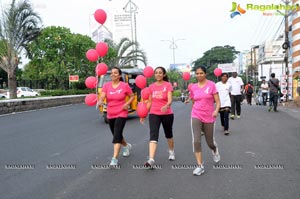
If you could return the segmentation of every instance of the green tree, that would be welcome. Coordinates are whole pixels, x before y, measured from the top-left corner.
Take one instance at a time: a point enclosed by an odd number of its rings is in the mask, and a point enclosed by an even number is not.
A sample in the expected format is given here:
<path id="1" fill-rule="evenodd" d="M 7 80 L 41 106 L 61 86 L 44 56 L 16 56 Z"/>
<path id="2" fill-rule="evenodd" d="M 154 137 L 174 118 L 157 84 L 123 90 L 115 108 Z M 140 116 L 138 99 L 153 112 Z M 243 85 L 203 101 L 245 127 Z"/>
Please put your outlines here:
<path id="1" fill-rule="evenodd" d="M 79 75 L 80 79 L 80 82 L 83 82 L 87 76 L 95 75 L 95 69 L 96 63 L 89 62 L 85 56 L 87 50 L 95 47 L 96 44 L 90 38 L 90 37 L 79 34 L 72 34 L 69 28 L 63 27 L 50 26 L 43 29 L 38 39 L 30 45 L 30 52 L 32 53 L 30 56 L 31 60 L 28 65 L 25 66 L 23 78 L 28 79 L 40 79 L 47 80 L 49 88 L 58 88 L 65 89 L 68 85 L 68 75 Z"/>
<path id="2" fill-rule="evenodd" d="M 193 70 L 194 72 L 196 67 L 201 65 L 206 66 L 207 70 L 207 78 L 211 80 L 215 81 L 218 79 L 214 76 L 213 72 L 215 68 L 216 68 L 218 64 L 227 63 L 232 63 L 236 57 L 236 55 L 240 52 L 235 50 L 235 47 L 227 45 L 223 46 L 216 46 L 205 52 L 203 56 L 192 63 L 193 65 Z"/>
<path id="3" fill-rule="evenodd" d="M 2 11 L 2 15 L 0 19 L 0 66 L 3 70 L 7 72 L 8 78 L 8 85 L 10 92 L 10 98 L 16 98 L 16 88 L 17 84 L 16 79 L 16 70 L 20 61 L 20 55 L 23 50 L 28 51 L 28 45 L 34 40 L 38 37 L 40 31 L 41 23 L 41 19 L 37 13 L 33 10 L 32 6 L 29 1 L 20 1 L 12 0 L 12 1 L 8 9 Z"/>

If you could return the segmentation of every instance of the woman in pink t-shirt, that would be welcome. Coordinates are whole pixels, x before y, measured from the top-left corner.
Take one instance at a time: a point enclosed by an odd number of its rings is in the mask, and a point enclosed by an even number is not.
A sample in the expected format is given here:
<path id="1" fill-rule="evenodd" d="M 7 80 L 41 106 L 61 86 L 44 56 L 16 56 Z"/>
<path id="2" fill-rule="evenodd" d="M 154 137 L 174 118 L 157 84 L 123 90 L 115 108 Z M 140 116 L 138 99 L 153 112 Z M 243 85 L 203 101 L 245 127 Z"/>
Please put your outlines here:
<path id="1" fill-rule="evenodd" d="M 186 103 L 193 99 L 193 104 L 191 114 L 191 122 L 193 142 L 193 150 L 198 165 L 193 172 L 194 175 L 201 175 L 204 171 L 202 159 L 201 146 L 201 132 L 203 132 L 205 136 L 208 145 L 212 151 L 213 155 L 213 159 L 216 163 L 220 161 L 220 156 L 218 150 L 217 145 L 214 138 L 214 123 L 218 114 L 220 106 L 220 102 L 217 90 L 214 82 L 206 79 L 206 68 L 202 66 L 196 68 L 195 72 L 198 83 L 193 84 L 190 89 L 190 96 Z"/>
<path id="2" fill-rule="evenodd" d="M 162 125 L 164 129 L 165 137 L 167 138 L 169 149 L 169 160 L 175 160 L 174 146 L 173 135 L 173 129 L 172 131 L 174 118 L 173 112 L 171 108 L 172 99 L 172 95 L 173 89 L 171 83 L 169 83 L 165 68 L 161 67 L 157 67 L 154 71 L 156 82 L 152 83 L 149 87 L 151 93 L 148 100 L 147 105 L 149 112 L 150 139 L 149 146 L 149 159 L 145 162 L 144 166 L 150 168 L 152 167 L 155 162 L 154 159 L 157 147 L 157 141 L 158 143 L 160 125 Z M 143 123 L 145 118 L 141 118 L 141 122 Z"/>
<path id="3" fill-rule="evenodd" d="M 134 96 L 132 91 L 128 84 L 121 81 L 122 76 L 122 72 L 118 67 L 113 67 L 111 71 L 110 78 L 111 76 L 111 81 L 104 84 L 102 90 L 100 98 L 97 105 L 102 105 L 104 99 L 106 98 L 107 104 L 107 116 L 110 129 L 113 135 L 113 139 L 112 143 L 114 144 L 114 151 L 112 159 L 110 163 L 110 166 L 114 167 L 118 165 L 118 157 L 122 144 L 123 148 L 123 156 L 129 156 L 130 154 L 131 144 L 126 142 L 123 136 L 123 130 L 126 123 L 126 120 L 128 116 L 128 107 L 133 100 Z M 126 96 L 129 96 L 129 100 L 126 102 Z"/>

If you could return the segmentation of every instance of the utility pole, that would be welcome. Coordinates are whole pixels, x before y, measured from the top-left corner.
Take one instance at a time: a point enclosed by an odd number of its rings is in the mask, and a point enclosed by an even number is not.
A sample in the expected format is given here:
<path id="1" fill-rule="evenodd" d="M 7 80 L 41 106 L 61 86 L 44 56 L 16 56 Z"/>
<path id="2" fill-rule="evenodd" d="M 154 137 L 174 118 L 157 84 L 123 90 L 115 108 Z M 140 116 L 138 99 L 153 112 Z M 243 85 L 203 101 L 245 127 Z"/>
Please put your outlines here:
<path id="1" fill-rule="evenodd" d="M 179 48 L 178 47 L 176 43 L 177 41 L 182 40 L 186 40 L 184 39 L 176 39 L 175 41 L 173 36 L 172 39 L 173 40 L 162 40 L 160 41 L 165 41 L 170 42 L 170 46 L 169 46 L 171 50 L 172 48 L 173 54 L 173 64 L 176 64 L 175 59 L 175 49 Z"/>
<path id="2" fill-rule="evenodd" d="M 284 62 L 285 62 L 285 66 L 286 84 L 286 101 L 288 101 L 289 95 L 289 73 L 288 58 L 288 54 L 290 46 L 289 43 L 289 29 L 288 18 L 291 13 L 292 15 L 292 12 L 289 13 L 287 7 L 286 9 L 284 14 L 281 12 L 277 10 L 277 11 L 283 15 L 284 15 L 285 26 L 285 41 L 282 46 L 282 47 L 285 51 Z M 284 2 L 286 7 L 288 6 L 291 1 L 289 0 L 284 0 L 286 1 L 281 0 Z"/>

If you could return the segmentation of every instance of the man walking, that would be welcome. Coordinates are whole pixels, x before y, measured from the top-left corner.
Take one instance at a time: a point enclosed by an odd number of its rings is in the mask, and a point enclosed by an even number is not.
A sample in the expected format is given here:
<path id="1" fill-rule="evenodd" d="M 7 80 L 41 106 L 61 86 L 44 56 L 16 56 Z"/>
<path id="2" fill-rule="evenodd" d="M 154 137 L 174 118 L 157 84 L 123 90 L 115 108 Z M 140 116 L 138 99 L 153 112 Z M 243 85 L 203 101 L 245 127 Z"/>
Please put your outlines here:
<path id="1" fill-rule="evenodd" d="M 275 79 L 275 73 L 273 73 L 271 74 L 271 78 L 268 82 L 269 88 L 269 93 L 270 97 L 269 102 L 269 107 L 268 111 L 270 112 L 272 110 L 272 106 L 273 106 L 273 110 L 276 112 L 278 112 L 277 108 L 278 100 L 279 83 L 279 81 L 276 77 Z"/>
<path id="2" fill-rule="evenodd" d="M 263 105 L 266 106 L 266 105 L 268 94 L 269 87 L 267 82 L 266 82 L 264 78 L 262 81 L 261 88 L 260 86 L 262 94 Z"/>
<path id="3" fill-rule="evenodd" d="M 237 114 L 237 118 L 240 118 L 241 112 L 241 111 L 242 93 L 244 88 L 244 84 L 241 78 L 237 76 L 237 72 L 233 72 L 231 77 L 227 81 L 231 84 L 232 88 L 230 95 L 231 95 L 231 114 L 230 118 L 233 119 L 235 118 L 235 113 Z"/>

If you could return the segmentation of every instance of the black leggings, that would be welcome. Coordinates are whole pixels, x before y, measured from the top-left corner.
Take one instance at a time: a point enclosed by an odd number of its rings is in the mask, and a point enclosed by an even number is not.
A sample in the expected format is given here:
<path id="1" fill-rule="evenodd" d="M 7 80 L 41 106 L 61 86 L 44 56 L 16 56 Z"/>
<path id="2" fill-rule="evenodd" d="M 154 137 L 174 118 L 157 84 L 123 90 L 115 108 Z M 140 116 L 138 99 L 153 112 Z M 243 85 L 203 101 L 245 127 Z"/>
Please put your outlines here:
<path id="1" fill-rule="evenodd" d="M 220 118 L 221 124 L 224 128 L 224 129 L 226 132 L 229 128 L 229 121 L 230 107 L 223 107 L 225 108 L 221 108 L 219 114 L 220 112 Z"/>
<path id="2" fill-rule="evenodd" d="M 125 118 L 111 118 L 113 119 L 108 119 L 109 126 L 111 131 L 113 135 L 113 138 L 112 143 L 121 143 L 123 139 L 123 130 L 125 126 L 126 122 L 127 119 Z"/>
<path id="3" fill-rule="evenodd" d="M 160 124 L 162 124 L 164 130 L 165 136 L 168 139 L 173 138 L 173 134 L 172 127 L 173 127 L 174 115 L 172 114 L 165 115 L 161 115 L 149 114 L 149 118 L 150 134 L 150 141 L 158 141 L 159 135 Z"/>

